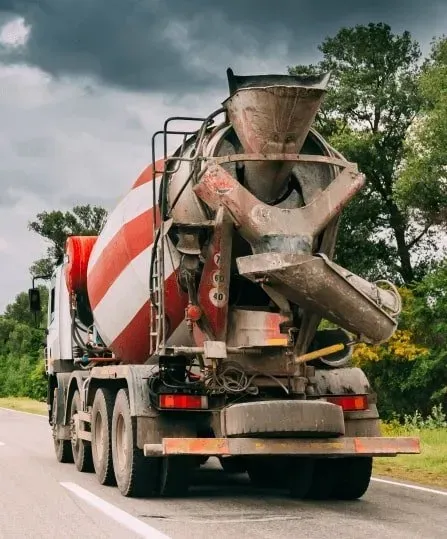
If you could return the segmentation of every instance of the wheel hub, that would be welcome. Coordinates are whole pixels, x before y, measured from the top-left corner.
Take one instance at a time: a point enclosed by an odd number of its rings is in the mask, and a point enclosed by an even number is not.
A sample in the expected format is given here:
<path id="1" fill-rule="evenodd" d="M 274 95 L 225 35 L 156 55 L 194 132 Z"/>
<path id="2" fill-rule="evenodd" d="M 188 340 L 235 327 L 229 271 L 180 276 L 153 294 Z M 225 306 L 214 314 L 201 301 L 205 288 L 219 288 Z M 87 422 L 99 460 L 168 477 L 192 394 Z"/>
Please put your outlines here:
<path id="1" fill-rule="evenodd" d="M 126 427 L 124 419 L 122 415 L 120 415 L 117 420 L 116 435 L 117 459 L 120 470 L 124 470 L 128 456 L 127 440 L 126 433 Z"/>
<path id="2" fill-rule="evenodd" d="M 104 448 L 104 432 L 102 416 L 98 410 L 95 420 L 95 444 L 98 455 L 102 455 Z"/>
<path id="3" fill-rule="evenodd" d="M 78 448 L 79 436 L 78 434 L 79 430 L 79 419 L 77 413 L 71 418 L 70 424 L 70 428 L 71 440 L 74 447 Z"/>

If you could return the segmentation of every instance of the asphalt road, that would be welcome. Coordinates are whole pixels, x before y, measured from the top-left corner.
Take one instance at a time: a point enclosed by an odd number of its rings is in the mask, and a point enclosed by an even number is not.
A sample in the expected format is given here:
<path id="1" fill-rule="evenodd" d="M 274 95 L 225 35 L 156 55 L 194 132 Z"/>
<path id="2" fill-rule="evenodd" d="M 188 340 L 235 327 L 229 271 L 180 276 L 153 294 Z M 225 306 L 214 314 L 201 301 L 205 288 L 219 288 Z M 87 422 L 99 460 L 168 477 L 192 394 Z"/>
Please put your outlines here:
<path id="1" fill-rule="evenodd" d="M 291 500 L 285 494 L 253 489 L 244 475 L 233 477 L 225 475 L 218 466 L 208 465 L 198 472 L 188 499 L 172 500 L 127 499 L 121 496 L 116 488 L 100 486 L 94 474 L 84 474 L 77 472 L 73 464 L 60 464 L 55 459 L 49 427 L 46 418 L 0 409 L 0 538 L 65 539 L 89 537 L 96 539 L 104 538 L 201 539 L 239 539 L 354 538 L 447 538 L 447 492 L 374 481 L 364 498 L 355 502 L 306 502 Z"/>

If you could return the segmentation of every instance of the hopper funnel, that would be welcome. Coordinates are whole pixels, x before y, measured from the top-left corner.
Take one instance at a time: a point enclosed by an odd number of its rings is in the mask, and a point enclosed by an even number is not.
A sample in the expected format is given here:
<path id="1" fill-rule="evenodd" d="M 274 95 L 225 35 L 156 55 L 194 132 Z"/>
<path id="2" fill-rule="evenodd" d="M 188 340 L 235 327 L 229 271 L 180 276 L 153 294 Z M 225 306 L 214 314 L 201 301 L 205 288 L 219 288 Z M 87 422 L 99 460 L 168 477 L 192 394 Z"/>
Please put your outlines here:
<path id="1" fill-rule="evenodd" d="M 266 75 L 252 76 L 235 76 L 232 70 L 228 68 L 227 73 L 230 93 L 230 97 L 223 103 L 231 123 L 245 153 L 279 153 L 298 154 L 301 149 L 320 106 L 330 77 L 329 73 L 313 76 Z M 268 162 L 245 162 L 245 186 L 263 202 L 272 203 L 287 189 L 287 180 L 293 167 L 293 163 L 280 161 Z"/>

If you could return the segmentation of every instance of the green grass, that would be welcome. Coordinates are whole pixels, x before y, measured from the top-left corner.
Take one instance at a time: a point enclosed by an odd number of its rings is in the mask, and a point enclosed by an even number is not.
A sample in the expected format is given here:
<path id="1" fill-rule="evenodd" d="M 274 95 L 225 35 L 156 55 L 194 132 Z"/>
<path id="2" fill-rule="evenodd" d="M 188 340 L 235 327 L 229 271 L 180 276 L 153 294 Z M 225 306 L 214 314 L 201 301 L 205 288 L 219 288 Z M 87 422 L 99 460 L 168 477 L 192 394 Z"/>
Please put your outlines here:
<path id="1" fill-rule="evenodd" d="M 47 405 L 45 402 L 41 402 L 24 397 L 6 397 L 4 398 L 0 398 L 0 407 L 7 408 L 20 411 L 32 413 L 40 415 L 47 415 Z"/>
<path id="2" fill-rule="evenodd" d="M 384 424 L 382 427 L 382 432 L 384 436 L 412 436 L 419 437 L 421 441 L 421 453 L 416 455 L 400 455 L 390 458 L 374 458 L 374 475 L 387 476 L 397 479 L 404 480 L 425 485 L 429 485 L 447 488 L 447 429 L 436 429 L 406 430 L 401 427 L 396 427 Z"/>

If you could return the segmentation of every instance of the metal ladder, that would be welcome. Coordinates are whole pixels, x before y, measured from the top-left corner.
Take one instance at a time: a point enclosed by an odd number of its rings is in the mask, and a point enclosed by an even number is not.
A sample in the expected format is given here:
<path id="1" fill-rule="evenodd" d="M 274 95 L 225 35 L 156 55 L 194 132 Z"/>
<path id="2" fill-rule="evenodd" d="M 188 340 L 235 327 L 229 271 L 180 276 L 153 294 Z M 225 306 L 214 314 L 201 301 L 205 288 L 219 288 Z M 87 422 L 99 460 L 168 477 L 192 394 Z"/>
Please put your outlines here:
<path id="1" fill-rule="evenodd" d="M 151 356 L 157 352 L 160 344 L 161 316 L 161 312 L 164 302 L 159 300 L 163 297 L 162 296 L 160 284 L 161 278 L 159 271 L 159 264 L 158 247 L 156 250 L 151 252 L 151 257 L 155 256 L 151 287 L 153 294 L 154 303 L 150 300 L 150 349 L 149 351 Z"/>
<path id="2" fill-rule="evenodd" d="M 153 268 L 150 286 L 153 302 L 150 299 L 150 356 L 156 354 L 163 355 L 165 349 L 166 335 L 165 300 L 165 269 L 164 258 L 166 238 L 164 232 L 164 224 L 162 214 L 158 223 L 157 212 L 153 210 L 153 222 L 154 240 L 159 235 L 156 249 L 151 251 L 151 257 L 155 257 L 153 261 Z M 215 114 L 207 118 L 187 117 L 173 117 L 166 120 L 163 129 L 153 134 L 152 139 L 152 152 L 153 176 L 152 180 L 153 190 L 153 209 L 159 205 L 156 196 L 156 173 L 161 171 L 155 171 L 155 141 L 158 136 L 163 136 L 163 149 L 165 168 L 161 180 L 160 189 L 164 188 L 163 183 L 168 182 L 170 176 L 175 172 L 181 161 L 193 161 L 194 158 L 184 158 L 182 150 L 177 158 L 167 156 L 168 135 L 183 135 L 183 146 L 186 142 L 187 137 L 198 134 L 201 129 L 179 130 L 168 130 L 168 124 L 174 121 L 182 121 L 199 122 L 201 127 L 208 125 L 209 119 L 214 118 Z M 168 160 L 177 161 L 177 166 L 168 172 L 166 171 Z"/>

